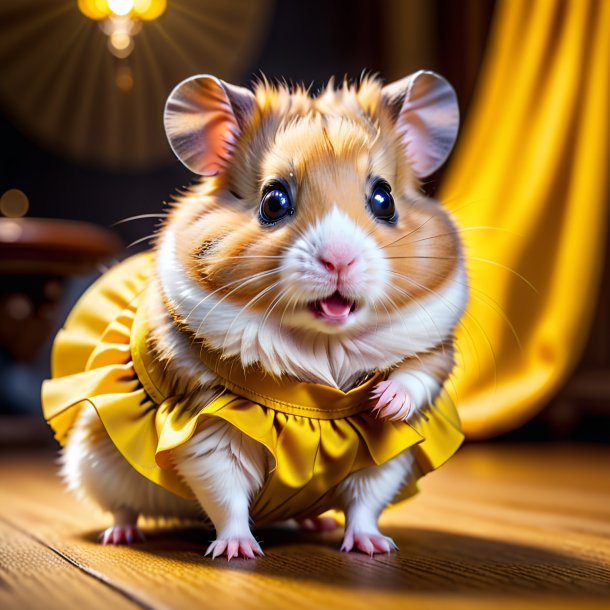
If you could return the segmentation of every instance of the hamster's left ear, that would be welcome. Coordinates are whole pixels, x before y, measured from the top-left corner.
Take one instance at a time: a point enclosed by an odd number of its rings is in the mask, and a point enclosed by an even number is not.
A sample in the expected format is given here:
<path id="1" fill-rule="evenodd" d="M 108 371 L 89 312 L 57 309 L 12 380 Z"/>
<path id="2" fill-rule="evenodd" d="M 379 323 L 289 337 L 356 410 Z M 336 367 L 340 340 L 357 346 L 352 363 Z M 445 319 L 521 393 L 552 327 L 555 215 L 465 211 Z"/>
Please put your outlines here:
<path id="1" fill-rule="evenodd" d="M 195 173 L 206 176 L 217 174 L 224 169 L 245 123 L 251 115 L 255 105 L 255 96 L 247 89 L 229 84 L 211 75 L 198 75 L 187 79 L 177 85 L 171 93 L 166 103 L 164 115 L 164 125 L 171 148 L 183 164 Z"/>
<path id="2" fill-rule="evenodd" d="M 389 109 L 395 120 L 397 131 L 405 149 L 413 171 L 420 178 L 430 175 L 444 163 L 452 149 L 456 139 L 459 125 L 459 110 L 455 91 L 447 81 L 436 73 L 428 71 L 420 71 L 382 88 L 382 103 Z"/>

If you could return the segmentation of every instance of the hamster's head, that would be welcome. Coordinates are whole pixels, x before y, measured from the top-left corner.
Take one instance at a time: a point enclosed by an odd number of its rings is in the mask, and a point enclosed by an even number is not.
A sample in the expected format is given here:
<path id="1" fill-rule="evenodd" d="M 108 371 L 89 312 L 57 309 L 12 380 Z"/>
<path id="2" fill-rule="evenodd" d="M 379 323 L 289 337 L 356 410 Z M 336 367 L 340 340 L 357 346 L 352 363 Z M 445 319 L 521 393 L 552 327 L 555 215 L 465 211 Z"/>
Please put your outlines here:
<path id="1" fill-rule="evenodd" d="M 450 217 L 437 202 L 422 195 L 419 181 L 442 165 L 454 143 L 458 125 L 458 109 L 454 91 L 444 79 L 430 72 L 419 72 L 384 87 L 376 78 L 366 78 L 358 85 L 330 83 L 317 97 L 306 91 L 260 82 L 252 92 L 207 75 L 190 78 L 176 87 L 166 103 L 165 126 L 171 146 L 183 164 L 206 178 L 177 200 L 159 236 L 158 267 L 164 299 L 178 324 L 227 356 L 239 356 L 245 366 L 256 361 L 273 374 L 285 373 L 335 385 L 363 372 L 392 366 L 406 357 L 441 345 L 451 334 L 464 309 L 466 292 L 460 241 Z"/>

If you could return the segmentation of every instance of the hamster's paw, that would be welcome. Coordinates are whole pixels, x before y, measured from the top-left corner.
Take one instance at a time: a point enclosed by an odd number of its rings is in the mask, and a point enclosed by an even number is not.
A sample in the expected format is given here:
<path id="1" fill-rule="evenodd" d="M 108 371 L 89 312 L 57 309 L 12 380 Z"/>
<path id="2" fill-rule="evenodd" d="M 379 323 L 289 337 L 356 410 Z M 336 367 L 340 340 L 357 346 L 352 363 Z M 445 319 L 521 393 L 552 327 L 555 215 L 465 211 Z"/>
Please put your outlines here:
<path id="1" fill-rule="evenodd" d="M 205 553 L 205 556 L 211 555 L 213 559 L 223 555 L 227 555 L 227 561 L 240 556 L 244 558 L 253 559 L 257 556 L 263 556 L 264 554 L 259 544 L 252 536 L 247 537 L 233 538 L 218 538 L 209 545 Z"/>
<path id="2" fill-rule="evenodd" d="M 341 551 L 345 552 L 349 552 L 353 550 L 357 550 L 370 556 L 377 554 L 384 553 L 388 554 L 394 551 L 398 548 L 394 542 L 390 537 L 385 536 L 378 531 L 374 532 L 368 532 L 356 531 L 347 527 L 341 547 Z"/>
<path id="3" fill-rule="evenodd" d="M 339 522 L 333 517 L 316 516 L 314 517 L 309 517 L 297 520 L 299 527 L 304 530 L 321 533 L 324 532 L 329 532 L 333 531 L 339 527 Z"/>
<path id="4" fill-rule="evenodd" d="M 398 380 L 388 379 L 377 384 L 374 389 L 371 396 L 373 400 L 378 400 L 371 411 L 378 416 L 393 421 L 403 420 L 409 415 L 414 406 L 412 400 L 411 396 L 406 386 Z"/>
<path id="5" fill-rule="evenodd" d="M 130 544 L 145 541 L 145 537 L 136 525 L 115 525 L 108 528 L 101 533 L 99 537 L 100 542 L 104 545 L 113 544 L 111 545 Z"/>

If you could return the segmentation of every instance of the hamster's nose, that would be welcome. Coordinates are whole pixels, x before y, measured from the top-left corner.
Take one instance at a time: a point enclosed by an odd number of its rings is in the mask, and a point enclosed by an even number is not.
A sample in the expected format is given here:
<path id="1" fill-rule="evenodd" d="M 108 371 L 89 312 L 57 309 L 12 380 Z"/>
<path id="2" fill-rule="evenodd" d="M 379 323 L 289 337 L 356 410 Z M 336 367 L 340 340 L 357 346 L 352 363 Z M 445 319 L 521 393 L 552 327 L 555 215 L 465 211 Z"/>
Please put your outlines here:
<path id="1" fill-rule="evenodd" d="M 355 263 L 357 257 L 353 251 L 353 249 L 345 244 L 334 244 L 326 248 L 318 254 L 318 259 L 321 264 L 327 271 L 340 273 L 345 271 Z"/>

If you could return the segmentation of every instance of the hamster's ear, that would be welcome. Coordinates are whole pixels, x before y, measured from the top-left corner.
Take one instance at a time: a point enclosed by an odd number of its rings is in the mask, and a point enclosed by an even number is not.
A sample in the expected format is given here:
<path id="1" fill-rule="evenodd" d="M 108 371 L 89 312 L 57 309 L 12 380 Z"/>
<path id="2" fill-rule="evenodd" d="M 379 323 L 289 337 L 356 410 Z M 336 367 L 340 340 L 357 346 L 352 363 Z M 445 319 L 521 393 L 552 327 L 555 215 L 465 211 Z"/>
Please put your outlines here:
<path id="1" fill-rule="evenodd" d="M 195 173 L 206 176 L 217 174 L 224 168 L 245 122 L 253 111 L 255 103 L 254 95 L 247 89 L 228 84 L 211 75 L 198 75 L 189 78 L 177 85 L 171 93 L 166 103 L 164 115 L 164 125 L 171 148 L 183 164 Z"/>
<path id="2" fill-rule="evenodd" d="M 428 71 L 420 71 L 382 88 L 382 103 L 388 107 L 394 118 L 397 130 L 405 148 L 414 173 L 419 177 L 425 177 L 431 174 L 441 166 L 449 155 L 456 139 L 459 125 L 459 110 L 455 91 L 447 81 L 436 73 Z"/>

